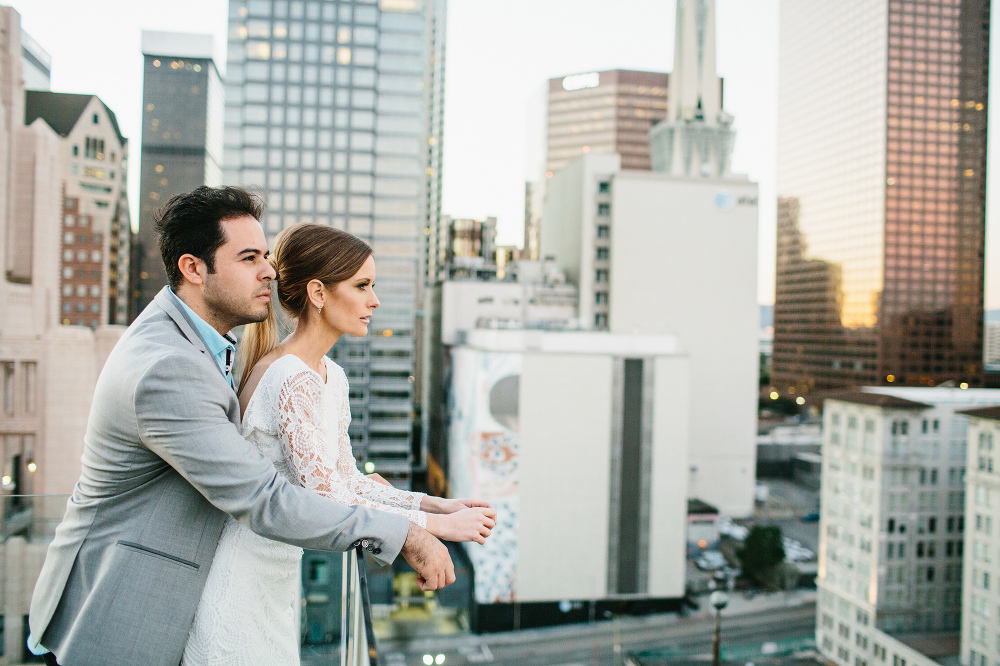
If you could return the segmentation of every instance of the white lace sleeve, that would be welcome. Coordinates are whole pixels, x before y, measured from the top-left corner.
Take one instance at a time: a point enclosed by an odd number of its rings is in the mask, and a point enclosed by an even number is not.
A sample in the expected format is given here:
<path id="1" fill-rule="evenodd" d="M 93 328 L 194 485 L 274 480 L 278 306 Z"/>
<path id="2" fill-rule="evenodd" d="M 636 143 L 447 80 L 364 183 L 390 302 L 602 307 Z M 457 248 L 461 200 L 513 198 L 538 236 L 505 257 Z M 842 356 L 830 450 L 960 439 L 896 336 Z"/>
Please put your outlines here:
<path id="1" fill-rule="evenodd" d="M 349 403 L 349 386 L 342 369 L 338 366 L 334 366 L 333 371 L 337 375 L 330 378 L 331 383 L 336 379 L 340 387 L 339 395 L 340 399 L 338 438 L 339 442 L 338 472 L 353 493 L 385 505 L 418 512 L 424 493 L 405 491 L 380 483 L 369 478 L 358 469 L 349 438 L 349 426 L 351 418 Z"/>
<path id="2" fill-rule="evenodd" d="M 278 403 L 278 433 L 286 456 L 301 486 L 334 500 L 350 505 L 361 505 L 391 513 L 405 515 L 411 522 L 426 527 L 426 513 L 383 503 L 374 498 L 369 498 L 356 493 L 348 482 L 350 478 L 341 472 L 345 461 L 333 459 L 329 454 L 322 426 L 323 419 L 322 398 L 323 387 L 316 375 L 308 371 L 299 371 L 285 379 L 279 392 Z M 352 458 L 347 464 L 355 469 Z"/>

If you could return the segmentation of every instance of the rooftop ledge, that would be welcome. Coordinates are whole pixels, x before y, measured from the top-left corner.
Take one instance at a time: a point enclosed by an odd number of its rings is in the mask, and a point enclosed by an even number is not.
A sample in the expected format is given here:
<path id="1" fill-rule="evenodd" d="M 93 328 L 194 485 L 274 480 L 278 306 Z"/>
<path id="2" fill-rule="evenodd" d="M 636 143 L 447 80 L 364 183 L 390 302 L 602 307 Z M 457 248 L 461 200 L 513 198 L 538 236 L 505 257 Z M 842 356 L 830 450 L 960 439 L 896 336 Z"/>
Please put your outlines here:
<path id="1" fill-rule="evenodd" d="M 456 345 L 477 348 L 485 351 L 508 352 L 534 352 L 613 355 L 618 356 L 672 356 L 683 355 L 676 336 L 667 335 L 619 334 L 596 331 L 569 331 L 476 329 L 456 332 Z"/>

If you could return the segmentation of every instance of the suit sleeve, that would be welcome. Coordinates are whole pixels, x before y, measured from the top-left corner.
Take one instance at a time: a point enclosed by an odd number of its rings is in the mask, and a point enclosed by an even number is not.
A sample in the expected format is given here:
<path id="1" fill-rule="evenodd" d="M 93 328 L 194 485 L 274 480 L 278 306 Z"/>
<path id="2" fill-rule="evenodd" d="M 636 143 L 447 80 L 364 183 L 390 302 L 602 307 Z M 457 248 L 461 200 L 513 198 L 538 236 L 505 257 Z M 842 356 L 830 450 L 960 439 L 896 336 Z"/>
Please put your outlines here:
<path id="1" fill-rule="evenodd" d="M 176 470 L 211 503 L 261 536 L 311 549 L 346 552 L 360 540 L 369 540 L 372 554 L 387 565 L 400 553 L 407 534 L 408 522 L 405 516 L 389 514 L 361 506 L 349 507 L 293 485 L 281 476 L 270 462 L 240 434 L 226 414 L 229 393 L 210 386 L 212 377 L 199 381 L 192 378 L 204 377 L 204 369 L 196 360 L 180 354 L 172 354 L 157 360 L 143 374 L 137 385 L 133 403 L 142 443 Z"/>

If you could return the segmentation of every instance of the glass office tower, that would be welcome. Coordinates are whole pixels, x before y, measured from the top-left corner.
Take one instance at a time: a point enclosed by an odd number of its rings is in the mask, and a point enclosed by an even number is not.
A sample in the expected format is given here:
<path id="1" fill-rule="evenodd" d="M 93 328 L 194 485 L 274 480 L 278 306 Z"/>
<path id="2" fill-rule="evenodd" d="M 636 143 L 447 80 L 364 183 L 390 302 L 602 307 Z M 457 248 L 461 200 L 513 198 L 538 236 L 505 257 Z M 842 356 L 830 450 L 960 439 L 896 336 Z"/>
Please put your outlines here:
<path id="1" fill-rule="evenodd" d="M 546 171 L 556 171 L 586 152 L 601 154 L 617 153 L 621 155 L 623 169 L 651 170 L 648 135 L 650 127 L 666 117 L 669 75 L 665 73 L 622 70 L 577 74 L 548 80 Z"/>
<path id="2" fill-rule="evenodd" d="M 139 224 L 132 265 L 132 296 L 130 304 L 130 321 L 138 315 L 167 283 L 154 225 L 155 213 L 174 196 L 202 185 L 218 186 L 221 181 L 223 92 L 221 79 L 213 58 L 214 41 L 210 35 L 143 31 L 142 44 L 144 59 L 142 150 L 141 154 Z"/>
<path id="3" fill-rule="evenodd" d="M 344 367 L 351 385 L 351 440 L 356 454 L 368 467 L 405 485 L 414 469 L 425 465 L 425 456 L 413 429 L 419 397 L 415 392 L 424 280 L 431 268 L 433 249 L 425 239 L 436 237 L 439 215 L 444 56 L 444 0 L 231 0 L 227 75 L 224 181 L 264 188 L 269 206 L 263 223 L 270 242 L 280 230 L 301 221 L 328 224 L 360 236 L 372 245 L 377 263 L 377 293 L 381 302 L 365 339 L 344 337 L 335 347 L 332 357 Z"/>
<path id="4" fill-rule="evenodd" d="M 865 384 L 935 385 L 947 381 L 981 385 L 989 15 L 988 0 L 852 0 L 842 3 L 783 3 L 781 10 L 778 167 L 778 224 L 773 385 L 782 394 Z"/>

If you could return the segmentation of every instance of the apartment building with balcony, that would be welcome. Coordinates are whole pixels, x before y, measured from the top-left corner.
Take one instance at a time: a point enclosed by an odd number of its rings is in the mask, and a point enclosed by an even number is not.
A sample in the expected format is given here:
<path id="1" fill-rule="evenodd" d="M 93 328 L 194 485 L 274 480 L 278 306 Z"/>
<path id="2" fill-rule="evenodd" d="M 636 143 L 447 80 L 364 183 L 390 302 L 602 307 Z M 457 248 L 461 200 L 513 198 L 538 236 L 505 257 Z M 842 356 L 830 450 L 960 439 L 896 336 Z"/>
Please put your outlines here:
<path id="1" fill-rule="evenodd" d="M 963 557 L 968 557 L 970 523 L 966 510 L 966 462 L 968 417 L 963 410 L 1000 403 L 1000 391 L 984 389 L 897 387 L 866 388 L 832 395 L 824 405 L 822 482 L 816 641 L 823 657 L 843 666 L 872 666 L 889 663 L 898 666 L 904 658 L 909 666 L 931 663 L 944 656 L 934 650 L 957 656 L 962 607 Z"/>

